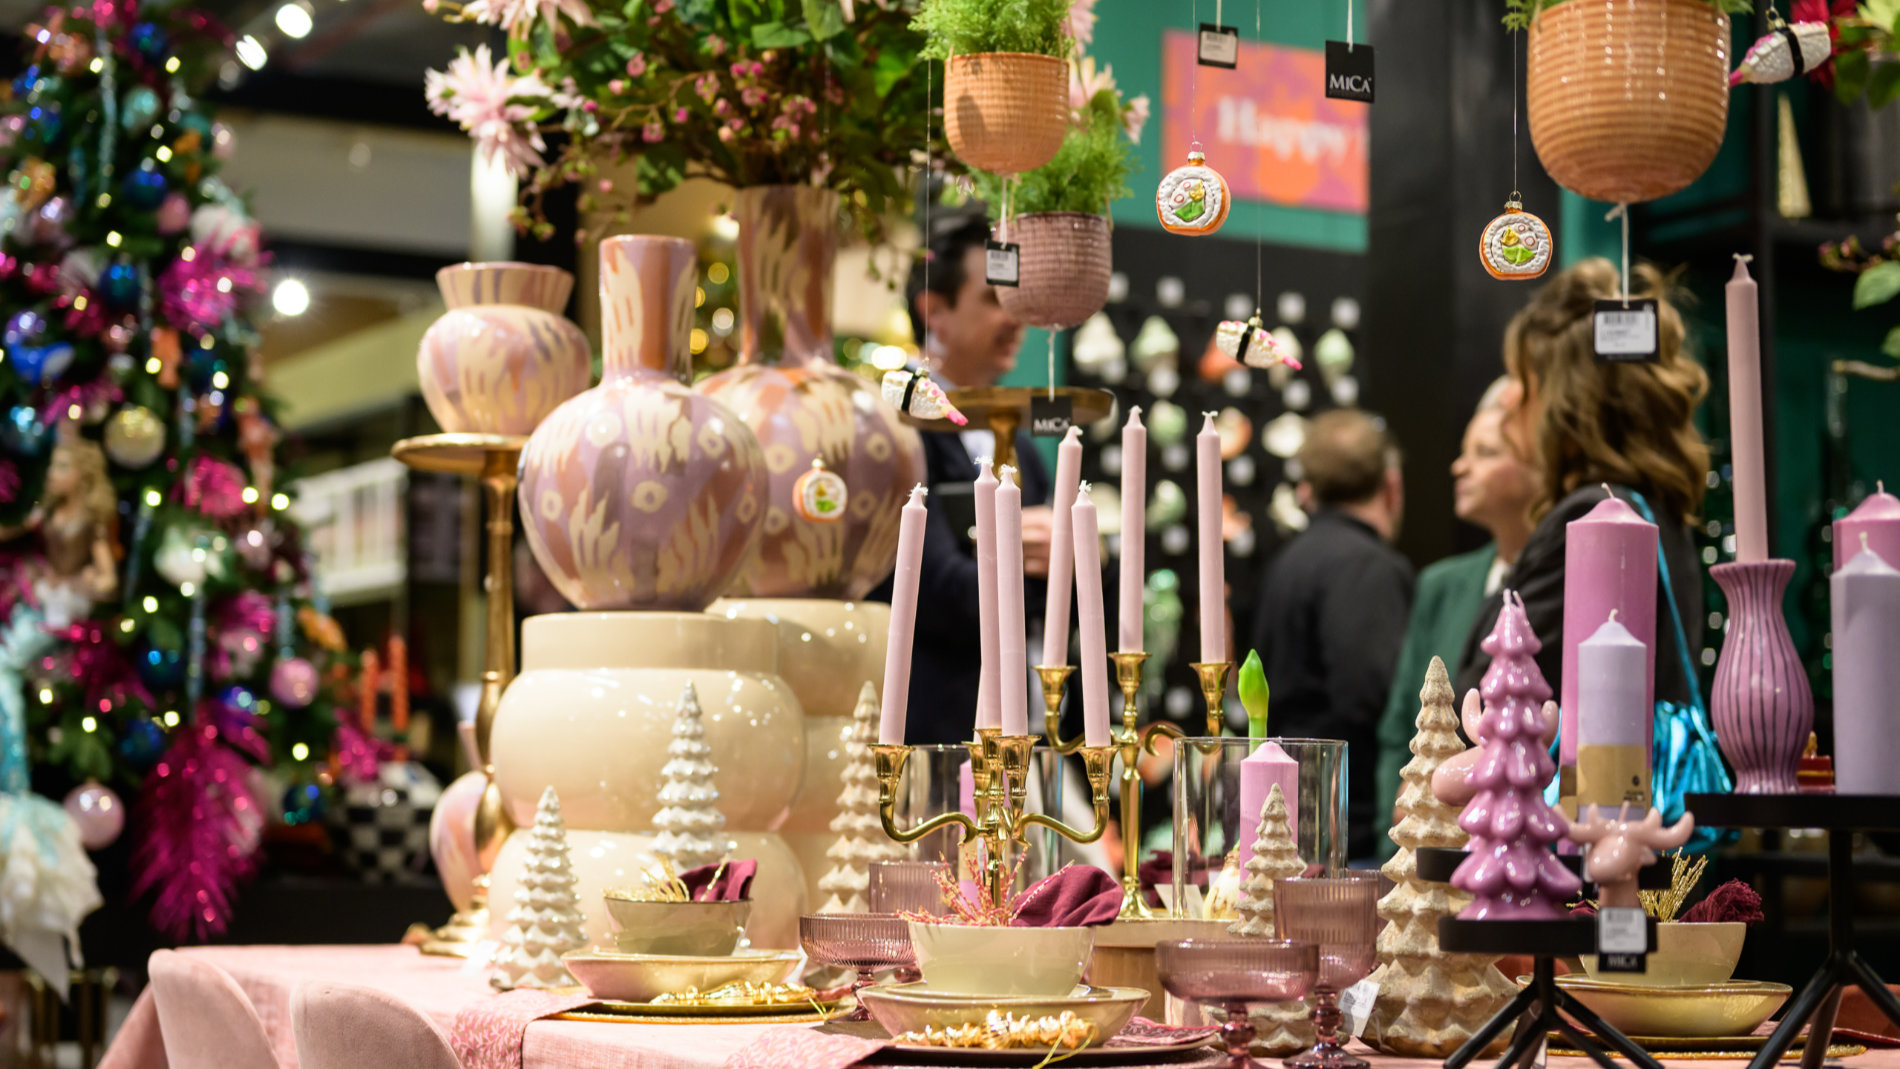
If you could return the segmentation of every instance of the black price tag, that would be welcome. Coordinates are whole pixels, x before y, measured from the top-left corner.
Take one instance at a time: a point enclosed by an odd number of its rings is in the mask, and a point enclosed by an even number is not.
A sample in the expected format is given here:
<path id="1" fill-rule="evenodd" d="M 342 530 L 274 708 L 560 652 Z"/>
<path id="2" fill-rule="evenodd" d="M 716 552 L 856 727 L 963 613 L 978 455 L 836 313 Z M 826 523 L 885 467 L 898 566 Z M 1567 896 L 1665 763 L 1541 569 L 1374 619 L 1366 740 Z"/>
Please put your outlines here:
<path id="1" fill-rule="evenodd" d="M 1067 396 L 1050 397 L 1045 394 L 1032 397 L 1030 405 L 1030 432 L 1033 437 L 1060 437 L 1066 435 L 1073 423 L 1073 399 Z"/>
<path id="2" fill-rule="evenodd" d="M 989 285 L 1015 287 L 1019 286 L 1019 245 L 991 240 L 986 243 L 986 281 Z"/>
<path id="3" fill-rule="evenodd" d="M 1599 909 L 1597 916 L 1598 971 L 1609 973 L 1639 973 L 1645 971 L 1648 945 L 1647 915 L 1641 908 L 1613 907 Z"/>
<path id="4" fill-rule="evenodd" d="M 1658 359 L 1657 303 L 1656 299 L 1634 299 L 1627 301 L 1614 299 L 1595 301 L 1594 326 L 1594 352 L 1601 362 L 1652 362 Z"/>
<path id="5" fill-rule="evenodd" d="M 1328 40 L 1325 50 L 1325 97 L 1359 101 L 1370 104 L 1374 102 L 1374 49 L 1371 45 Z"/>
<path id="6" fill-rule="evenodd" d="M 1233 69 L 1237 68 L 1239 41 L 1237 28 L 1212 24 L 1200 24 L 1198 39 L 1197 62 L 1202 65 Z"/>

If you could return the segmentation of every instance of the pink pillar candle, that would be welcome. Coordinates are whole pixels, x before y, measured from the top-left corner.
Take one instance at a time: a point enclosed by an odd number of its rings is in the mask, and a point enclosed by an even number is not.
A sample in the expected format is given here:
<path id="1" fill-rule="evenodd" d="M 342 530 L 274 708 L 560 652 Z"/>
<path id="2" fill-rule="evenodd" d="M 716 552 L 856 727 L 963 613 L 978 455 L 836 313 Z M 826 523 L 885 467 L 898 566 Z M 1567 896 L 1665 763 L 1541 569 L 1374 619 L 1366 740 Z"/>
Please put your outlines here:
<path id="1" fill-rule="evenodd" d="M 1656 526 L 1646 521 L 1625 502 L 1612 496 L 1600 503 L 1585 516 L 1566 525 L 1562 675 L 1560 705 L 1562 709 L 1560 763 L 1567 777 L 1572 776 L 1577 762 L 1580 669 L 1578 647 L 1615 612 L 1619 623 L 1645 650 L 1641 689 L 1645 739 L 1653 720 L 1658 533 Z M 1570 778 L 1566 798 L 1574 798 L 1574 778 Z"/>
<path id="2" fill-rule="evenodd" d="M 1576 711 L 1577 761 L 1577 798 L 1580 820 L 1599 808 L 1612 818 L 1625 801 L 1637 812 L 1649 808 L 1652 706 L 1648 705 L 1645 685 L 1648 650 L 1613 614 L 1577 647 L 1578 686 Z"/>
<path id="3" fill-rule="evenodd" d="M 1145 578 L 1145 513 L 1147 432 L 1140 420 L 1140 407 L 1131 408 L 1122 433 L 1121 490 L 1122 518 L 1118 616 L 1120 652 L 1143 652 L 1143 598 Z"/>
<path id="4" fill-rule="evenodd" d="M 1884 482 L 1849 514 L 1833 523 L 1833 563 L 1836 570 L 1862 549 L 1862 535 L 1866 536 L 1865 546 L 1889 564 L 1900 567 L 1900 498 L 1884 490 Z"/>
<path id="5" fill-rule="evenodd" d="M 1053 504 L 1050 553 L 1042 644 L 1042 663 L 1046 665 L 1063 665 L 1068 663 L 1068 642 L 1070 626 L 1070 604 L 1073 587 L 1073 551 L 1069 503 L 1074 501 L 1079 483 L 1082 448 L 1080 428 L 1072 426 L 1058 445 L 1056 471 L 1051 500 Z"/>
<path id="6" fill-rule="evenodd" d="M 1106 746 L 1110 743 L 1109 725 L 1108 668 L 1097 511 L 1088 494 L 1088 483 L 1080 483 L 1072 508 L 1072 524 L 1078 621 L 1085 743 L 1089 746 Z"/>
<path id="7" fill-rule="evenodd" d="M 900 744 L 904 741 L 909 683 L 922 549 L 924 544 L 927 513 L 924 503 L 927 489 L 918 484 L 912 489 L 908 502 L 900 511 L 900 524 L 894 574 L 881 709 L 879 741 L 885 744 Z"/>
<path id="8" fill-rule="evenodd" d="M 1279 786 L 1286 801 L 1289 826 L 1294 842 L 1298 843 L 1298 823 L 1299 815 L 1298 764 L 1280 747 L 1269 739 L 1242 760 L 1240 772 L 1240 845 L 1248 850 L 1252 846 L 1265 803 L 1275 785 Z"/>
<path id="9" fill-rule="evenodd" d="M 997 601 L 1000 631 L 997 675 L 1000 693 L 1000 721 L 1002 733 L 1007 736 L 1028 735 L 1028 705 L 1021 490 L 1016 481 L 1016 468 L 1004 466 L 995 495 L 995 516 L 998 553 L 997 568 L 998 574 Z"/>
<path id="10" fill-rule="evenodd" d="M 1725 288 L 1730 403 L 1729 407 L 1737 562 L 1758 563 L 1768 558 L 1768 543 L 1764 448 L 1762 429 L 1761 366 L 1759 331 L 1758 287 L 1747 270 L 1748 256 L 1737 254 L 1735 272 Z"/>
<path id="11" fill-rule="evenodd" d="M 1861 548 L 1831 579 L 1835 790 L 1844 794 L 1900 794 L 1900 703 L 1900 571 L 1870 548 Z"/>
<path id="12" fill-rule="evenodd" d="M 978 703 L 975 724 L 979 728 L 1000 726 L 1000 691 L 997 667 L 999 652 L 999 624 L 997 618 L 997 538 L 995 524 L 995 499 L 997 484 L 991 459 L 986 456 L 977 462 L 981 470 L 974 484 L 975 543 L 978 578 L 980 667 Z"/>
<path id="13" fill-rule="evenodd" d="M 1228 637 L 1226 633 L 1222 487 L 1223 474 L 1219 434 L 1215 427 L 1214 413 L 1208 411 L 1196 440 L 1198 539 L 1200 596 L 1201 663 L 1213 663 L 1228 660 Z"/>

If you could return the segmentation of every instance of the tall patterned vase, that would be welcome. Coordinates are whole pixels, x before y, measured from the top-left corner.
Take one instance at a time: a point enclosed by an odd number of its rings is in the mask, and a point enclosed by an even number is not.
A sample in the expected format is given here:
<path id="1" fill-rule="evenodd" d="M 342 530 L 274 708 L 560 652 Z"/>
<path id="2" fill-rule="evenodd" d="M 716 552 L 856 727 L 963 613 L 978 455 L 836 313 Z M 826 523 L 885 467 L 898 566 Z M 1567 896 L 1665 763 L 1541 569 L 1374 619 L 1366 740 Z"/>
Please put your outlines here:
<path id="1" fill-rule="evenodd" d="M 1727 630 L 1715 674 L 1711 699 L 1711 718 L 1721 750 L 1736 774 L 1735 791 L 1745 793 L 1792 793 L 1797 790 L 1796 769 L 1813 724 L 1813 699 L 1808 679 L 1794 647 L 1782 611 L 1783 595 L 1796 566 L 1792 560 L 1770 560 L 1757 563 L 1731 563 L 1712 566 L 1710 573 L 1727 597 L 1729 610 Z"/>
<path id="2" fill-rule="evenodd" d="M 695 305 L 697 261 L 694 245 L 682 239 L 639 235 L 608 238 L 600 244 L 604 364 L 602 383 L 557 407 L 532 435 L 521 456 L 519 501 L 530 548 L 553 583 L 576 608 L 701 611 L 746 568 L 757 548 L 766 491 L 765 464 L 756 436 L 724 404 L 688 389 L 689 339 Z"/>
<path id="3" fill-rule="evenodd" d="M 925 479 L 921 439 L 882 398 L 874 384 L 835 365 L 830 320 L 838 199 L 834 191 L 802 186 L 765 186 L 737 190 L 740 344 L 739 365 L 703 380 L 700 392 L 727 405 L 755 432 L 763 450 L 767 486 L 758 557 L 744 575 L 739 589 L 755 597 L 861 598 L 889 575 L 894 565 L 899 514 L 909 488 Z M 847 495 L 839 517 L 812 518 L 798 505 L 802 479 L 816 462 L 843 479 Z"/>
<path id="4" fill-rule="evenodd" d="M 590 348 L 583 332 L 561 314 L 572 290 L 573 276 L 557 268 L 520 262 L 454 264 L 437 272 L 437 282 L 448 309 L 426 332 L 418 350 L 418 378 L 427 407 L 445 432 L 528 435 L 556 406 L 587 388 L 590 377 Z"/>

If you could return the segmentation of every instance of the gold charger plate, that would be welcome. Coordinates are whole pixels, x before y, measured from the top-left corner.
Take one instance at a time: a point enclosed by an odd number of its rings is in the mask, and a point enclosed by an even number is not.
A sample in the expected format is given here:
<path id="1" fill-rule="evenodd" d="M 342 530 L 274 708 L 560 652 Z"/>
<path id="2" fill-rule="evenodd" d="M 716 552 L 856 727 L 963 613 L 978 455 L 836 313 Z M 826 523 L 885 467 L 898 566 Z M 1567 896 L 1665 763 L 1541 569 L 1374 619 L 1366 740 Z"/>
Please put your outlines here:
<path id="1" fill-rule="evenodd" d="M 1107 1066 L 1133 1063 L 1147 1065 L 1161 1064 L 1207 1047 L 1215 1038 L 1210 1036 L 1163 1045 L 1107 1046 L 1055 1051 L 1045 1048 L 999 1050 L 894 1044 L 880 1053 L 902 1055 L 905 1060 L 932 1064 L 939 1063 L 961 1067 L 1033 1067 L 1045 1064 L 1067 1066 Z"/>
<path id="2" fill-rule="evenodd" d="M 767 1004 L 698 1005 L 667 1003 L 640 1003 L 606 1000 L 575 1010 L 555 1015 L 556 1019 L 626 1023 L 799 1023 L 825 1020 L 840 1007 L 841 1001 Z"/>
<path id="3" fill-rule="evenodd" d="M 1646 1051 L 1676 1059 L 1732 1060 L 1751 1060 L 1763 1047 L 1767 1038 L 1764 1034 L 1726 1037 L 1655 1037 L 1633 1036 L 1629 1038 Z M 1867 1053 L 1867 1048 L 1859 1043 L 1830 1044 L 1827 1054 L 1829 1061 Z M 1550 1037 L 1549 1055 L 1559 1057 L 1586 1057 L 1584 1053 L 1567 1047 L 1561 1034 L 1553 1032 Z M 1802 1055 L 1806 1037 L 1801 1036 L 1782 1057 L 1783 1061 L 1798 1060 Z M 1619 1051 L 1609 1050 L 1610 1057 L 1623 1058 Z"/>
<path id="4" fill-rule="evenodd" d="M 1056 1016 L 1068 1012 L 1094 1026 L 1097 1039 L 1089 1045 L 1093 1047 L 1121 1033 L 1139 1007 L 1147 1003 L 1151 992 L 1141 988 L 1080 985 L 1062 996 L 999 996 L 935 990 L 926 982 L 866 986 L 858 995 L 870 1014 L 893 1036 L 930 1028 L 951 1028 L 984 1023 L 990 1012 L 997 1011 L 1028 1019 Z M 924 1047 L 920 1049 L 976 1049 Z"/>

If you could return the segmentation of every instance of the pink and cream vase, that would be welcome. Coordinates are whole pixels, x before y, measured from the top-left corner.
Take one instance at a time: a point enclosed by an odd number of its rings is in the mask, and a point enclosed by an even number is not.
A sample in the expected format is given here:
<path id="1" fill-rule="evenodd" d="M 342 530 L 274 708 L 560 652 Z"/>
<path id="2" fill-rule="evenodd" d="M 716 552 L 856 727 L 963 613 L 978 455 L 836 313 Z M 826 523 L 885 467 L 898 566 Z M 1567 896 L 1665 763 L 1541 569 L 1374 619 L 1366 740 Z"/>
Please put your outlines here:
<path id="1" fill-rule="evenodd" d="M 1728 622 L 1714 676 L 1709 707 L 1719 746 L 1735 774 L 1736 792 L 1765 794 L 1796 793 L 1798 764 L 1813 724 L 1813 698 L 1809 682 L 1792 641 L 1782 609 L 1784 591 L 1796 568 L 1794 561 L 1775 559 L 1751 563 L 1734 562 L 1712 566 L 1709 571 L 1728 599 Z"/>
<path id="2" fill-rule="evenodd" d="M 445 432 L 527 436 L 556 407 L 587 388 L 591 374 L 590 348 L 583 332 L 562 315 L 573 286 L 572 275 L 555 267 L 522 263 L 499 262 L 454 264 L 437 272 L 437 283 L 448 310 L 432 324 L 423 337 L 417 357 L 419 385 L 430 412 Z"/>

